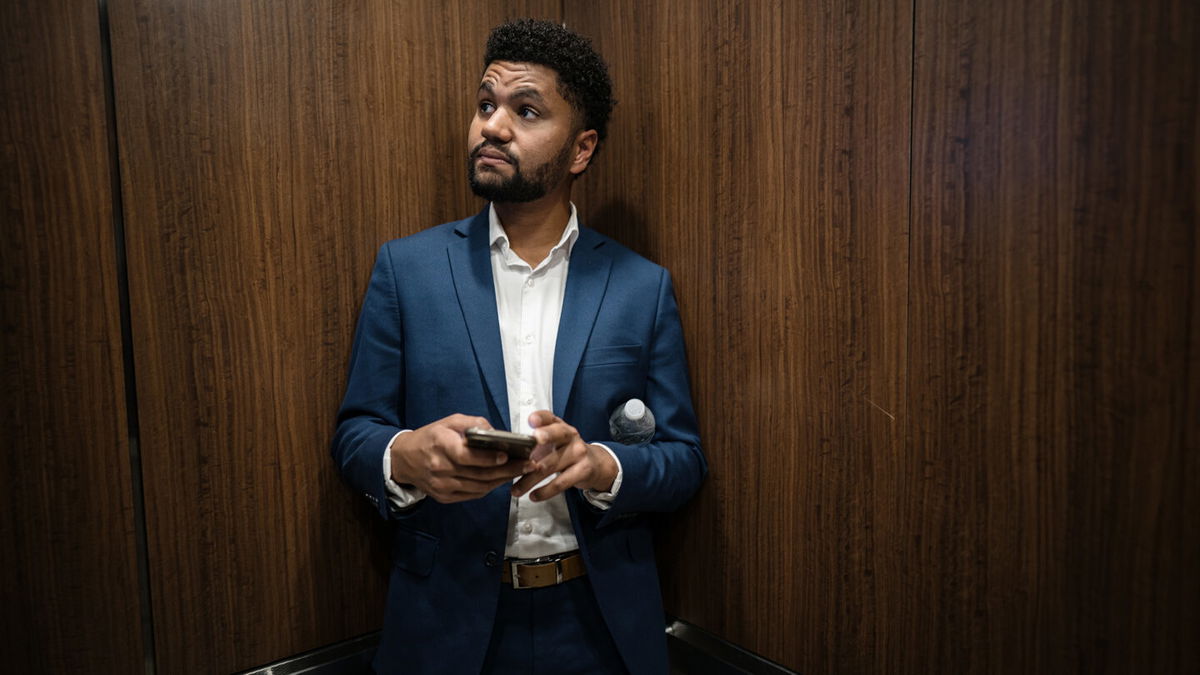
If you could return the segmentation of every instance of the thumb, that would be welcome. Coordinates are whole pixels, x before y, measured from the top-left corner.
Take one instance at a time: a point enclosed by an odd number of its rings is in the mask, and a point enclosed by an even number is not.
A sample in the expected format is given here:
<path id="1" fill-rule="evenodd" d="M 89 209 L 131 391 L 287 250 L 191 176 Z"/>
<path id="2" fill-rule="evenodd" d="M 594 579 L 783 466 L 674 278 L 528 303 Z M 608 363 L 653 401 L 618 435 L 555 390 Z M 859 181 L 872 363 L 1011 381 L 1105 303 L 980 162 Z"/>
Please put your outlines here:
<path id="1" fill-rule="evenodd" d="M 536 429 L 537 428 L 551 424 L 555 422 L 557 418 L 551 411 L 545 410 L 541 410 L 531 413 L 528 419 L 530 426 Z"/>
<path id="2" fill-rule="evenodd" d="M 455 431 L 461 433 L 472 427 L 478 427 L 484 429 L 492 429 L 493 427 L 487 419 L 482 417 L 462 414 L 455 414 L 444 419 L 443 424 Z"/>

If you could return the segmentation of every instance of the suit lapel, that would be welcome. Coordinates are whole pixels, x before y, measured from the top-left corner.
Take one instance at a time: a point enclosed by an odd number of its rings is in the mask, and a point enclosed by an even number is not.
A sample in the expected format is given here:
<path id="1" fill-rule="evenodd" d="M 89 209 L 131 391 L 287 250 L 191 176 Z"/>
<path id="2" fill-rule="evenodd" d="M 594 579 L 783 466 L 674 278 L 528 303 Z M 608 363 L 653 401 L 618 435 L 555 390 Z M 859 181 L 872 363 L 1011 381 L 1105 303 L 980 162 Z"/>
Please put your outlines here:
<path id="1" fill-rule="evenodd" d="M 553 413 L 564 416 L 575 375 L 592 330 L 607 287 L 612 259 L 603 249 L 604 239 L 594 232 L 581 227 L 579 237 L 572 251 L 555 350 L 553 373 Z"/>
<path id="2" fill-rule="evenodd" d="M 468 329 L 473 350 L 487 390 L 502 418 L 498 421 L 503 429 L 509 428 L 509 411 L 503 357 L 490 256 L 488 209 L 486 208 L 471 220 L 459 224 L 454 231 L 462 238 L 450 243 L 447 249 L 453 281 L 463 317 Z"/>

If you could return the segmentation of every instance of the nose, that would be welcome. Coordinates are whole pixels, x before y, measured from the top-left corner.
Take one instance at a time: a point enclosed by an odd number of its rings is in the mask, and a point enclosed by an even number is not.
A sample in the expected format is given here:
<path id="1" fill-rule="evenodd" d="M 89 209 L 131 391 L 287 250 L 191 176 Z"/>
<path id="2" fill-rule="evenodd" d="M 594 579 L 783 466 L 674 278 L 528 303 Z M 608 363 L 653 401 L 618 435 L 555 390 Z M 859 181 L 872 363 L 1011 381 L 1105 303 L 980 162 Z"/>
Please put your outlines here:
<path id="1" fill-rule="evenodd" d="M 504 144 L 511 140 L 512 136 L 511 131 L 511 121 L 506 110 L 502 107 L 497 107 L 485 121 L 482 128 L 483 137 L 487 140 L 499 144 Z"/>

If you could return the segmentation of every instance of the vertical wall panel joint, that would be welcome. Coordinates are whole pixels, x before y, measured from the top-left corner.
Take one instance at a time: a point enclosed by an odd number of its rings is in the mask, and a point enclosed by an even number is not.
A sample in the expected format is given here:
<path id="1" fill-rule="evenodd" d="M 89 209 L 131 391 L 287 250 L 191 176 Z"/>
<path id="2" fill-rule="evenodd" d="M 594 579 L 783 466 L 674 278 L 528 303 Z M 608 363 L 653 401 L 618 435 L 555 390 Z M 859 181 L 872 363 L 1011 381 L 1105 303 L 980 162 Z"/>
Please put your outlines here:
<path id="1" fill-rule="evenodd" d="M 139 439 L 139 424 L 131 317 L 119 149 L 116 119 L 112 48 L 112 41 L 107 0 L 98 0 L 98 4 L 108 143 L 117 280 L 119 299 L 127 426 L 138 574 L 142 640 L 145 671 L 147 675 L 156 675 L 154 634 L 149 571 L 147 530 Z"/>

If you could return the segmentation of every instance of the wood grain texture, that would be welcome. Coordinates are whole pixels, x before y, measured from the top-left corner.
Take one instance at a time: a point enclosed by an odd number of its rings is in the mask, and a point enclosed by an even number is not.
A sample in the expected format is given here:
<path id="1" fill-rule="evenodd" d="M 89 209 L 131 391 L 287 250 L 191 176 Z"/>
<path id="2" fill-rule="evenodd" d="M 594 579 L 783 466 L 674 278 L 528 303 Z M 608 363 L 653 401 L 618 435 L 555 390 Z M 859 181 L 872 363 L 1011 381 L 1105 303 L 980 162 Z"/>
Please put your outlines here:
<path id="1" fill-rule="evenodd" d="M 885 627 L 878 622 L 903 583 L 900 551 L 909 545 L 894 535 L 903 466 L 907 254 L 908 134 L 912 20 L 908 10 L 874 2 L 736 2 L 644 3 L 566 2 L 567 25 L 593 37 L 612 66 L 618 100 L 610 143 L 584 181 L 581 205 L 590 222 L 672 270 L 680 304 L 710 477 L 696 500 L 673 520 L 659 552 L 667 610 L 726 639 L 801 672 L 869 672 L 888 668 Z"/>
<path id="2" fill-rule="evenodd" d="M 376 629 L 381 625 L 388 561 L 372 510 L 340 481 L 327 453 L 336 409 L 340 402 L 353 327 L 376 251 L 383 241 L 473 213 L 482 205 L 470 195 L 465 178 L 466 133 L 487 30 L 510 15 L 557 16 L 558 2 L 359 2 L 343 1 L 219 3 L 197 0 L 112 0 L 114 60 L 125 199 L 159 672 L 226 672 L 247 668 Z"/>
<path id="3" fill-rule="evenodd" d="M 4 378 L 0 404 L 0 435 L 5 445 L 0 466 L 0 642 L 4 671 L 18 673 L 131 673 L 140 669 L 142 649 L 124 385 L 111 183 L 98 10 L 94 3 L 53 2 L 0 3 L 0 244 L 0 366 Z"/>
<path id="4" fill-rule="evenodd" d="M 566 2 L 567 24 L 594 36 L 614 68 L 619 105 L 610 144 L 584 183 L 583 210 L 592 222 L 674 270 L 689 345 L 697 406 L 713 475 L 695 502 L 674 522 L 660 551 L 668 611 L 800 672 L 1195 672 L 1198 609 L 1197 396 L 1197 9 L 1173 0 L 1125 6 L 1114 2 L 914 3 L 915 15 L 870 3 L 743 3 L 714 0 L 672 4 Z"/>
<path id="5" fill-rule="evenodd" d="M 946 672 L 1197 672 L 1197 580 L 1196 415 L 1193 320 L 1196 267 L 1197 6 L 1170 0 L 1138 2 L 917 3 L 912 231 L 910 452 L 925 470 L 903 502 L 905 533 L 919 543 L 898 611 L 917 619 L 899 634 L 897 654 L 905 672 L 936 666 Z"/>

